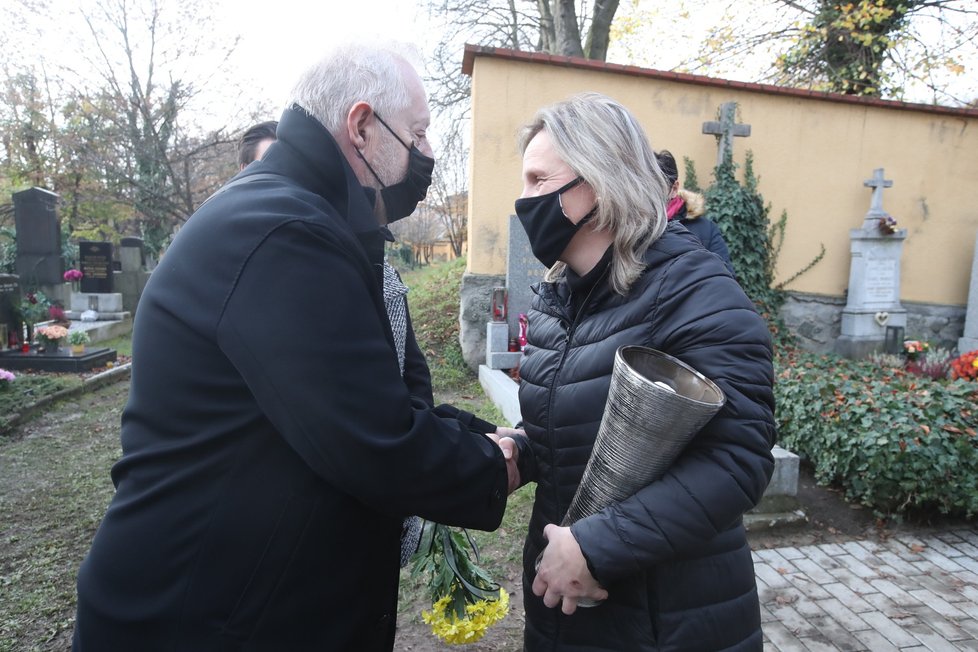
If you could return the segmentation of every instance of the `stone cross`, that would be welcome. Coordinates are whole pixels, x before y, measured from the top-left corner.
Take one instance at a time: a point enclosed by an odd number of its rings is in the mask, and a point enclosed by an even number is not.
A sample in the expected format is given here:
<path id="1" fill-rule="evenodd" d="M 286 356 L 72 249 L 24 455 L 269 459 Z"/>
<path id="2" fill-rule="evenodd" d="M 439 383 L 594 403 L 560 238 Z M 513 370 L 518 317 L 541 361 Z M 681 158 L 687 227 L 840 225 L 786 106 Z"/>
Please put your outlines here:
<path id="1" fill-rule="evenodd" d="M 871 206 L 867 217 L 883 217 L 888 214 L 883 210 L 883 189 L 892 187 L 893 181 L 884 179 L 884 168 L 878 168 L 874 170 L 872 179 L 864 180 L 864 186 L 873 188 L 873 192 L 871 202 Z"/>
<path id="2" fill-rule="evenodd" d="M 733 137 L 749 137 L 751 133 L 751 124 L 737 124 L 735 114 L 737 106 L 735 102 L 725 102 L 720 107 L 720 121 L 703 122 L 701 133 L 720 136 L 717 157 L 717 167 L 729 158 L 732 158 L 733 146 Z"/>

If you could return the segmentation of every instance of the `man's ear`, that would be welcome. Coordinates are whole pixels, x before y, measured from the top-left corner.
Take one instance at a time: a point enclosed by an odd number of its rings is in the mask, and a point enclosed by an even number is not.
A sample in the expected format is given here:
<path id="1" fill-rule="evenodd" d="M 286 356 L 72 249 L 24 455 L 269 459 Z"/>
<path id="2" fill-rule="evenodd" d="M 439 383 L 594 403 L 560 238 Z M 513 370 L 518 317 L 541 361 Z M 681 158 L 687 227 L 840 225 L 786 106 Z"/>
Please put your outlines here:
<path id="1" fill-rule="evenodd" d="M 361 101 L 353 105 L 348 113 L 347 120 L 347 130 L 350 141 L 357 150 L 362 150 L 366 145 L 368 138 L 368 134 L 367 127 L 373 116 L 373 111 L 371 106 L 367 102 Z"/>

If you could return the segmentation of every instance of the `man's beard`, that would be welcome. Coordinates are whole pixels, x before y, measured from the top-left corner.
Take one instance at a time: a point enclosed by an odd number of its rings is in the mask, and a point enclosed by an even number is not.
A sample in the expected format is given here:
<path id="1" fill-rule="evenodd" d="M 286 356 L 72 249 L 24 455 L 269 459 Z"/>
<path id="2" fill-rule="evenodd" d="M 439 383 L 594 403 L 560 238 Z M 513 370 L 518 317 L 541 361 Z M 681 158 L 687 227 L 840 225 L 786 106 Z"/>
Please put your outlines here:
<path id="1" fill-rule="evenodd" d="M 384 186 L 389 186 L 398 183 L 403 179 L 405 174 L 404 163 L 400 161 L 398 157 L 403 155 L 404 147 L 392 137 L 388 137 L 378 149 L 375 160 L 370 163 L 380 181 L 371 173 L 370 178 L 370 186 L 376 190 L 376 198 L 375 213 L 382 224 L 389 224 L 391 220 L 387 217 L 387 208 L 383 201 L 381 193 L 382 187 L 380 182 L 382 181 Z"/>
<path id="2" fill-rule="evenodd" d="M 393 185 L 403 180 L 405 172 L 405 164 L 403 160 L 404 146 L 388 133 L 383 143 L 378 149 L 375 161 L 370 162 L 384 186 Z M 378 193 L 382 189 L 376 179 L 373 179 Z"/>

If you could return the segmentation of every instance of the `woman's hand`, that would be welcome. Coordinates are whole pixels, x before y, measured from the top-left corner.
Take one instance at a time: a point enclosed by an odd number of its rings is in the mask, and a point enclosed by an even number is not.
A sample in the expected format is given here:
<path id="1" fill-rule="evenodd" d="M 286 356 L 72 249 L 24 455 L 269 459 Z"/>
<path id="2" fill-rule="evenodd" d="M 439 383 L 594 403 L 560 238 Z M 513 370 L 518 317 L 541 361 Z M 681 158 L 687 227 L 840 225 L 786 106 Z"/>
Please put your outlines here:
<path id="1" fill-rule="evenodd" d="M 542 596 L 545 607 L 552 608 L 560 604 L 564 614 L 571 615 L 576 610 L 579 599 L 584 598 L 600 601 L 608 598 L 608 593 L 598 583 L 591 574 L 579 545 L 569 528 L 550 524 L 544 528 L 544 534 L 548 541 L 532 585 L 532 590 L 535 595 Z"/>

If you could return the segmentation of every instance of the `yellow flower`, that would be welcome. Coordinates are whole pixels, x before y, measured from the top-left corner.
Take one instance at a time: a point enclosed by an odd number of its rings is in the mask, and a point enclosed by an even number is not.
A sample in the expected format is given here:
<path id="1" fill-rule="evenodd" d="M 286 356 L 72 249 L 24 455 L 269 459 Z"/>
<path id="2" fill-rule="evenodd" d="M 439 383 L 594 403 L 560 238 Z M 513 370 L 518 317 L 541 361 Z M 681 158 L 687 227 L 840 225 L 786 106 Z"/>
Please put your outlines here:
<path id="1" fill-rule="evenodd" d="M 451 594 L 445 596 L 435 602 L 431 612 L 422 611 L 422 620 L 431 627 L 434 634 L 449 644 L 467 644 L 480 640 L 491 625 L 505 617 L 508 612 L 509 602 L 508 593 L 500 587 L 498 599 L 489 600 L 484 599 L 465 606 L 466 616 L 460 619 L 453 611 L 447 610 L 452 598 Z"/>
<path id="2" fill-rule="evenodd" d="M 509 596 L 479 565 L 478 548 L 465 530 L 457 530 L 437 523 L 425 522 L 418 551 L 414 555 L 412 575 L 426 577 L 433 605 L 431 612 L 422 611 L 422 620 L 430 625 L 434 634 L 449 644 L 464 644 L 480 640 L 491 625 L 504 617 L 508 613 Z"/>

